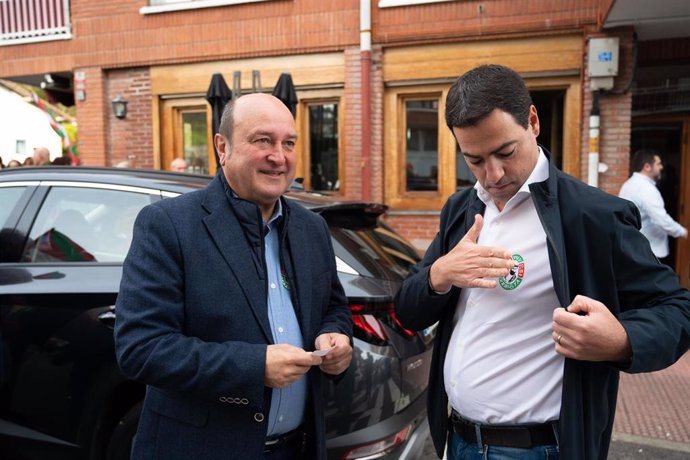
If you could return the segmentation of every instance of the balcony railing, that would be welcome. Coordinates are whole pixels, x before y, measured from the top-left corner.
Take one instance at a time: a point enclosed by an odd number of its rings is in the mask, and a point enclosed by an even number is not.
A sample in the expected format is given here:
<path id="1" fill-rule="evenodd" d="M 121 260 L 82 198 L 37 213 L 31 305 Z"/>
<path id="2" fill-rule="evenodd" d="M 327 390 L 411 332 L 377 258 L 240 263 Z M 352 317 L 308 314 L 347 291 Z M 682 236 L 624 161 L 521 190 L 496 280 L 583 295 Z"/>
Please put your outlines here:
<path id="1" fill-rule="evenodd" d="M 71 38 L 70 7 L 69 0 L 0 0 L 0 46 L 35 42 L 67 39 Z"/>
<path id="2" fill-rule="evenodd" d="M 634 116 L 664 113 L 683 112 L 690 111 L 690 81 L 673 82 L 656 86 L 638 87 L 633 90 L 633 94 L 632 111 Z"/>

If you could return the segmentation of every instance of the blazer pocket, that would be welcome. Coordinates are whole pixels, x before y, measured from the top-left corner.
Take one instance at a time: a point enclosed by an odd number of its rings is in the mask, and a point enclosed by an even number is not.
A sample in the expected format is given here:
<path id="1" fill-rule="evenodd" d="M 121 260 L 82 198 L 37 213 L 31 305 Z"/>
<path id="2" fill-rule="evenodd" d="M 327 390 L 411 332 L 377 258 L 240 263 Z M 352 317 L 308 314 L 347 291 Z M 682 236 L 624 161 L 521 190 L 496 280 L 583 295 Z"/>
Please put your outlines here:
<path id="1" fill-rule="evenodd" d="M 146 406 L 152 411 L 160 415 L 197 427 L 202 427 L 207 424 L 209 416 L 209 409 L 203 402 L 174 398 L 163 392 L 154 388 L 149 387 L 149 389 L 146 400 Z"/>

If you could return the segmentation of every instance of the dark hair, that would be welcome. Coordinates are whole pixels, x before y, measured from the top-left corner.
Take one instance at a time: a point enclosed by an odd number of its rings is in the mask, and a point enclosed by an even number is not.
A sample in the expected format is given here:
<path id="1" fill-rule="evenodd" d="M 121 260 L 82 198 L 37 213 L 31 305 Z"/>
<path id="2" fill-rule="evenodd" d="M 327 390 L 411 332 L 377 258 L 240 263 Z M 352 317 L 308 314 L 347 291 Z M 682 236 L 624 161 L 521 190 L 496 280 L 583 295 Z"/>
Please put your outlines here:
<path id="1" fill-rule="evenodd" d="M 230 100 L 225 106 L 222 113 L 221 118 L 219 125 L 219 133 L 225 137 L 230 147 L 232 144 L 232 140 L 234 120 L 234 112 L 235 100 Z"/>
<path id="2" fill-rule="evenodd" d="M 521 126 L 526 129 L 529 123 L 529 110 L 532 103 L 531 97 L 522 77 L 512 69 L 499 65 L 491 64 L 477 67 L 460 76 L 452 86 L 447 96 L 445 113 L 446 123 L 449 128 L 474 126 L 485 118 L 496 108 L 512 115 L 516 122 Z"/>
<path id="3" fill-rule="evenodd" d="M 653 166 L 655 162 L 655 157 L 660 155 L 657 152 L 651 149 L 640 149 L 635 152 L 632 157 L 630 166 L 632 172 L 640 172 L 644 168 L 645 164 L 649 164 Z"/>

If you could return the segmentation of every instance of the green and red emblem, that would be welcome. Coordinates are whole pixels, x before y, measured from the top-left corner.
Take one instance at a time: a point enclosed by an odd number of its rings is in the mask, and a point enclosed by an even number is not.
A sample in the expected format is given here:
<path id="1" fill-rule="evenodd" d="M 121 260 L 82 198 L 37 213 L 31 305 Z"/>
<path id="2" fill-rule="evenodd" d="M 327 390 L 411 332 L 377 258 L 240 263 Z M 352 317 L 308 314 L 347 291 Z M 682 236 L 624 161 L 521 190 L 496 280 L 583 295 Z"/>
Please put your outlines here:
<path id="1" fill-rule="evenodd" d="M 502 288 L 506 290 L 511 290 L 516 289 L 520 285 L 523 280 L 525 271 L 525 265 L 523 257 L 518 254 L 513 254 L 512 257 L 515 263 L 509 274 L 504 277 L 499 278 L 498 281 Z"/>

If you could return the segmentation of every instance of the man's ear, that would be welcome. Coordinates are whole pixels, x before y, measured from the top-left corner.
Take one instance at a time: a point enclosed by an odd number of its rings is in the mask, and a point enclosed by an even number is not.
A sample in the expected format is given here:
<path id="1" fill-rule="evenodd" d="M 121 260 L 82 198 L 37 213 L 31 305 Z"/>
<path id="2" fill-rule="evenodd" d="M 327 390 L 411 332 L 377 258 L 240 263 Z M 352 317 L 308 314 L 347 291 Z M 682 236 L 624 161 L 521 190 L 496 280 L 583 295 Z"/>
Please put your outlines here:
<path id="1" fill-rule="evenodd" d="M 528 119 L 529 125 L 535 138 L 539 136 L 540 130 L 540 125 L 536 107 L 533 105 L 531 105 L 529 111 L 529 115 Z"/>
<path id="2" fill-rule="evenodd" d="M 215 149 L 219 159 L 220 164 L 223 165 L 225 161 L 225 153 L 228 148 L 228 144 L 227 140 L 224 136 L 219 133 L 214 135 L 213 141 Z"/>

